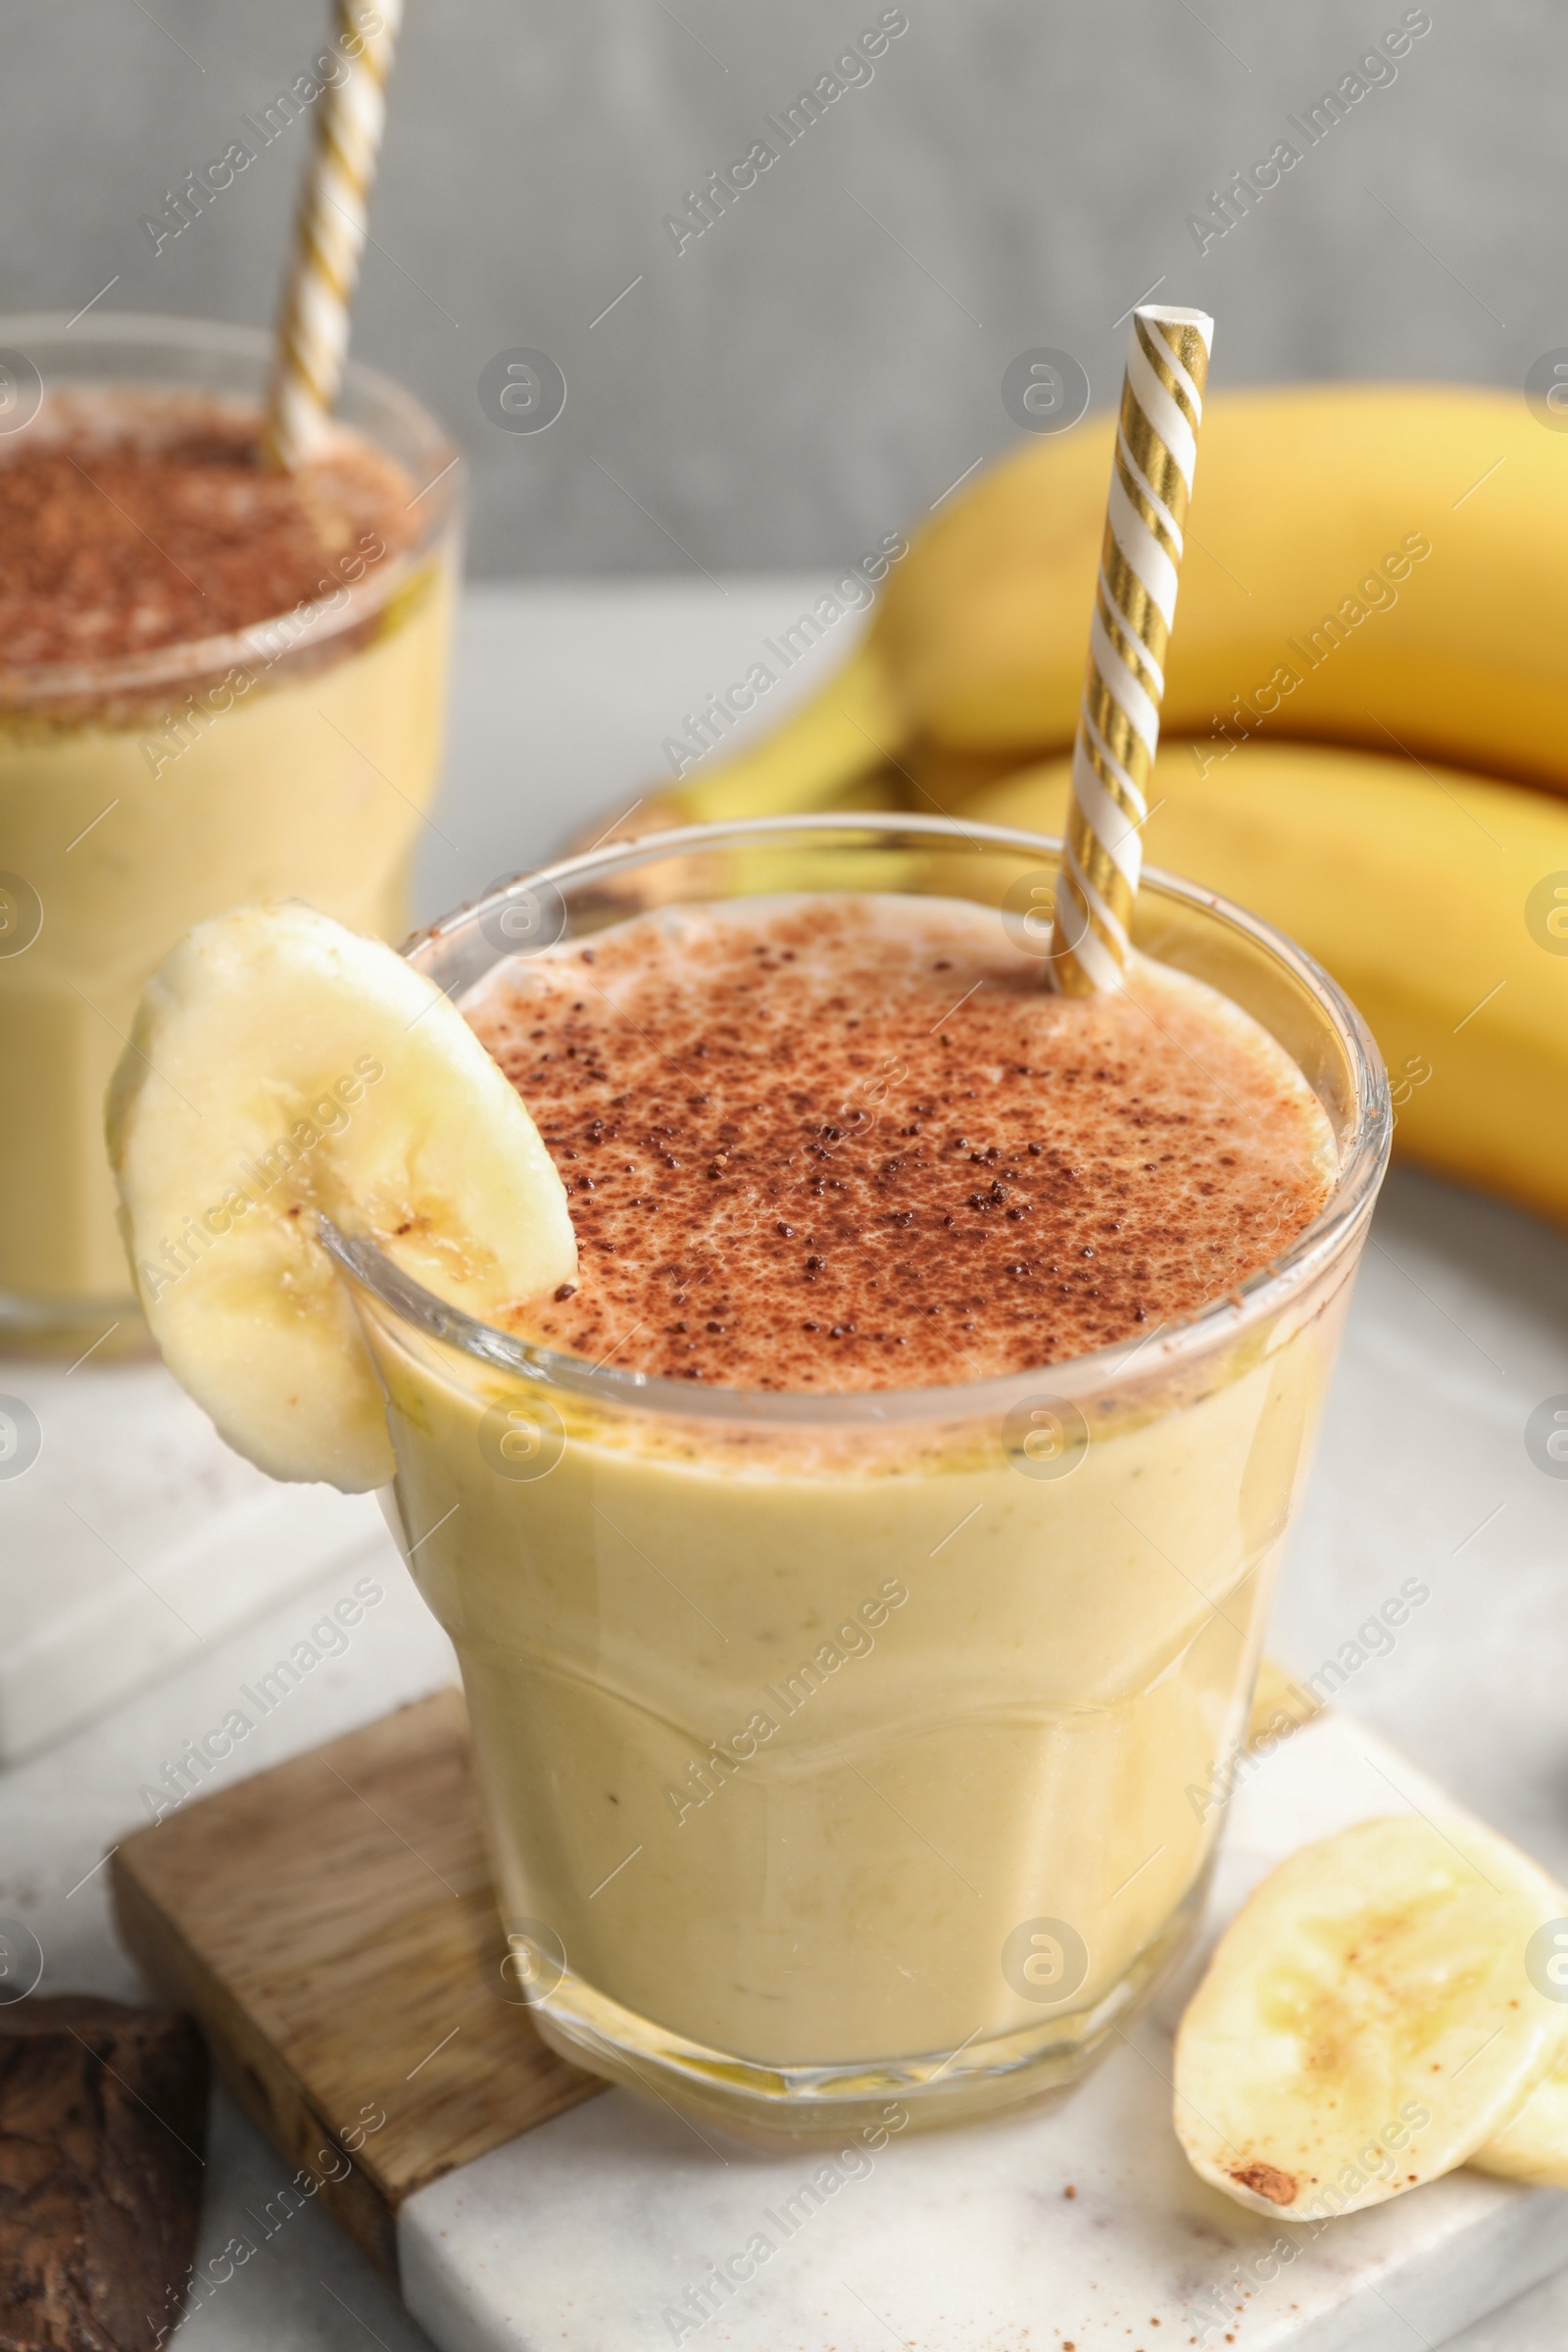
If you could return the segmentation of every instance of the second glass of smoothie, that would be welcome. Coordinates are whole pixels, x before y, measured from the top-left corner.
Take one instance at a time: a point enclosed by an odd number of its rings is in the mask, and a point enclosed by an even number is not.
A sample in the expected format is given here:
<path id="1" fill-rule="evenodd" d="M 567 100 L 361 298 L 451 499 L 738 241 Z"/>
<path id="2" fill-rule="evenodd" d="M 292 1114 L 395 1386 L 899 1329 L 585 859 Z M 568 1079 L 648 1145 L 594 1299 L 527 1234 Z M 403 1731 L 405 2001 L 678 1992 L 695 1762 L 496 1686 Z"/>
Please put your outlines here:
<path id="1" fill-rule="evenodd" d="M 1050 990 L 1047 953 L 1055 845 L 993 828 L 850 817 L 713 827 L 608 848 L 518 882 L 414 942 L 412 958 L 458 1001 L 528 1104 L 566 1183 L 582 1259 L 577 1281 L 495 1330 L 432 1299 L 367 1245 L 331 1233 L 387 1393 L 399 1517 L 415 1577 L 459 1649 L 511 1962 L 548 2040 L 589 2067 L 734 2124 L 806 2132 L 875 2120 L 893 2097 L 918 2122 L 959 2117 L 1022 2098 L 1080 2073 L 1180 1947 L 1200 1914 L 1218 1818 L 1206 1796 L 1244 1734 L 1275 1567 L 1300 1493 L 1353 1269 L 1389 1151 L 1388 1090 L 1364 1025 L 1322 971 L 1268 927 L 1187 884 L 1146 877 L 1126 996 L 1074 1001 Z"/>
<path id="2" fill-rule="evenodd" d="M 398 387 L 353 366 L 318 457 L 296 477 L 269 470 L 257 456 L 271 339 L 236 326 L 95 315 L 75 325 L 45 318 L 0 321 L 0 1340 L 31 1342 L 135 1328 L 102 1138 L 103 1096 L 149 972 L 191 922 L 240 901 L 300 895 L 352 926 L 396 938 L 406 932 L 411 855 L 438 777 L 460 514 L 454 452 L 434 422 Z"/>

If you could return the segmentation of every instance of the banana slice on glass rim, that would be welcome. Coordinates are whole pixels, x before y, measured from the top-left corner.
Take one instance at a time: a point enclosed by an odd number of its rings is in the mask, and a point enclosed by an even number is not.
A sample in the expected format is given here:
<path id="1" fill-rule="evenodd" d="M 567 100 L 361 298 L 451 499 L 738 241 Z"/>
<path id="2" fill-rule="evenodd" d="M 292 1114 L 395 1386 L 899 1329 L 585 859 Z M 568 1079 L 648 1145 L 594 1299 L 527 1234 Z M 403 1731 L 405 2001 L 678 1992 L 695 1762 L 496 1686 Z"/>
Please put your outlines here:
<path id="1" fill-rule="evenodd" d="M 1363 1823 L 1292 1855 L 1261 1884 L 1226 1930 L 1177 2033 L 1174 2079 L 1176 2133 L 1198 2174 L 1243 2204 L 1281 2220 L 1320 2220 L 1379 2203 L 1467 2162 L 1509 2126 L 1568 2046 L 1568 2009 L 1534 1986 L 1525 1962 L 1532 1936 L 1565 1911 L 1563 1892 L 1523 1853 L 1477 1824 L 1405 1815 Z"/>
<path id="2" fill-rule="evenodd" d="M 454 1005 L 393 950 L 294 902 L 244 907 L 199 924 L 172 951 L 145 989 L 130 1041 L 110 1088 L 106 1118 L 122 1232 L 146 1320 L 170 1369 L 236 1449 L 275 1477 L 362 1491 L 388 1483 L 395 1469 L 381 1394 L 348 1291 L 318 1235 L 318 1213 L 377 1247 L 438 1297 L 485 1320 L 572 1277 L 576 1246 L 563 1183 L 522 1102 Z"/>

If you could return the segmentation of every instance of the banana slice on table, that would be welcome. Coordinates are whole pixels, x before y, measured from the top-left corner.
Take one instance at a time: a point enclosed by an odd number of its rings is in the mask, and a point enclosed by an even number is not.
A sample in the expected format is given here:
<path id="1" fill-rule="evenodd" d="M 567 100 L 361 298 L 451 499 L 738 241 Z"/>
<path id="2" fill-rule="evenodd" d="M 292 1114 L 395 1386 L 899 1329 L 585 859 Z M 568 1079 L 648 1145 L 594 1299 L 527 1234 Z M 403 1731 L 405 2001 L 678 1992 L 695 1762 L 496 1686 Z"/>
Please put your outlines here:
<path id="1" fill-rule="evenodd" d="M 1197 2172 L 1239 2202 L 1281 2219 L 1315 2220 L 1375 2204 L 1456 2167 L 1503 2132 L 1564 2050 L 1568 2007 L 1539 1993 L 1526 1972 L 1526 1950 L 1536 1930 L 1564 1912 L 1564 1896 L 1541 1869 L 1504 1840 L 1474 1825 L 1411 1815 L 1370 1821 L 1299 1850 L 1269 1875 L 1226 1930 L 1180 2027 L 1175 2053 L 1175 2129 Z"/>
<path id="2" fill-rule="evenodd" d="M 1469 2158 L 1470 2165 L 1484 2172 L 1537 2185 L 1568 2187 L 1568 2054 L 1566 2050 L 1553 2069 L 1539 2082 L 1515 2118 Z"/>
<path id="3" fill-rule="evenodd" d="M 131 1039 L 110 1088 L 106 1122 L 126 1246 L 147 1321 L 171 1370 L 237 1450 L 276 1477 L 361 1491 L 387 1483 L 395 1469 L 377 1382 L 347 1289 L 318 1236 L 318 1212 L 377 1246 L 431 1292 L 484 1319 L 573 1275 L 577 1250 L 563 1183 L 521 1101 L 456 1008 L 388 946 L 357 935 L 300 903 L 244 907 L 196 926 L 172 951 L 145 990 Z"/>

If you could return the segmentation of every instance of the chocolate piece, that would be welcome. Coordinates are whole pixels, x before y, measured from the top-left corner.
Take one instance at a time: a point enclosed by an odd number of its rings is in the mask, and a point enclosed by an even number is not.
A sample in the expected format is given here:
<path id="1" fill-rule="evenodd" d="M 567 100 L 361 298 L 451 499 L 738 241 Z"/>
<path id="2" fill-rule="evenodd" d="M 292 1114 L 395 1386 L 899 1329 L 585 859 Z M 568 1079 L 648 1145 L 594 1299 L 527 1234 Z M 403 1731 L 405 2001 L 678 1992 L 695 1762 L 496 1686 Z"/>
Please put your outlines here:
<path id="1" fill-rule="evenodd" d="M 208 2071 L 205 2049 L 192 2022 L 180 2014 L 68 1994 L 0 2008 L 0 2352 L 151 2352 L 177 2321 L 194 2249 L 204 2175 Z"/>

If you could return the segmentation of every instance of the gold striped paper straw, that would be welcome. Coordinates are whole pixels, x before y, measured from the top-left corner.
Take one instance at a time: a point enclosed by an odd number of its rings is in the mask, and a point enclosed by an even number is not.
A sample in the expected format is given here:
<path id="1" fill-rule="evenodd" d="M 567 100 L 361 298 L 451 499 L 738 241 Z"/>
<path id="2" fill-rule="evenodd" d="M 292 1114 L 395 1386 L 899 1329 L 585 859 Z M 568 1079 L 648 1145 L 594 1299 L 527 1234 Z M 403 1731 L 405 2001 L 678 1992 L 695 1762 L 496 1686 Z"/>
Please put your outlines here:
<path id="1" fill-rule="evenodd" d="M 1141 872 L 1142 833 L 1158 738 L 1159 714 L 1213 327 L 1213 319 L 1199 311 L 1151 305 L 1133 313 L 1086 676 L 1074 752 L 1072 796 L 1056 896 L 1051 968 L 1060 991 L 1080 996 L 1122 987 L 1129 952 L 1129 923 Z"/>
<path id="2" fill-rule="evenodd" d="M 324 87 L 319 99 L 315 147 L 297 220 L 293 253 L 277 333 L 276 355 L 263 440 L 264 455 L 272 465 L 295 471 L 318 443 L 337 397 L 348 344 L 349 317 L 366 232 L 367 208 L 384 123 L 386 84 L 402 16 L 402 0 L 334 0 L 335 53 L 346 69 L 343 78 Z"/>

